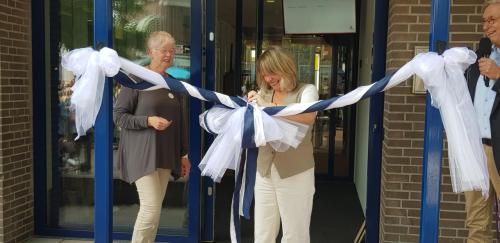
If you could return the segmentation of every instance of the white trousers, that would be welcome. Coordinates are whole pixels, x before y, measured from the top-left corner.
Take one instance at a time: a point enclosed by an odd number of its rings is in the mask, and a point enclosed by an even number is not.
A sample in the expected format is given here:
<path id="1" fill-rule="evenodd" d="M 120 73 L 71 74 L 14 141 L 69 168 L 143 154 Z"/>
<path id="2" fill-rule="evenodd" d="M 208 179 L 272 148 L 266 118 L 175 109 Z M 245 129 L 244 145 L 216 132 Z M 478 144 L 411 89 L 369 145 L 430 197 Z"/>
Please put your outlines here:
<path id="1" fill-rule="evenodd" d="M 257 172 L 255 187 L 255 220 L 254 233 L 255 243 L 275 243 L 280 227 L 280 219 L 282 226 L 282 243 L 310 243 L 309 228 L 315 190 L 314 181 L 314 167 L 308 170 L 296 175 L 283 179 L 282 180 L 273 164 L 272 166 L 270 176 L 264 178 Z"/>
<path id="2" fill-rule="evenodd" d="M 171 173 L 171 170 L 167 169 L 158 169 L 152 173 L 142 177 L 135 181 L 140 201 L 140 207 L 135 224 L 131 242 L 134 243 L 153 243 L 155 240 L 159 224 L 162 204 L 166 191 Z"/>

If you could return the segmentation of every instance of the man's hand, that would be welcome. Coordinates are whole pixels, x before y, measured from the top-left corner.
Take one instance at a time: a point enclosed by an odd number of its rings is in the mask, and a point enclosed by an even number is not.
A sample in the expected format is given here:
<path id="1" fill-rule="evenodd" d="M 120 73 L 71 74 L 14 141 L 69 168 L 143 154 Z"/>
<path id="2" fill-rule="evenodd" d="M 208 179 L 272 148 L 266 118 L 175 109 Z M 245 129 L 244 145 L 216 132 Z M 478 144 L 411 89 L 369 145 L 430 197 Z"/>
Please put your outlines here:
<path id="1" fill-rule="evenodd" d="M 188 175 L 189 175 L 191 165 L 190 164 L 189 158 L 187 156 L 183 156 L 181 159 L 182 165 L 182 177 L 184 177 Z"/>
<path id="2" fill-rule="evenodd" d="M 160 131 L 164 130 L 171 125 L 172 121 L 167 120 L 161 117 L 156 116 L 152 116 L 147 118 L 148 126 L 152 127 L 157 130 Z"/>
<path id="3" fill-rule="evenodd" d="M 478 62 L 479 66 L 480 73 L 484 76 L 489 78 L 491 80 L 495 80 L 499 78 L 500 78 L 500 67 L 495 64 L 497 63 L 493 60 L 489 58 L 480 58 Z"/>

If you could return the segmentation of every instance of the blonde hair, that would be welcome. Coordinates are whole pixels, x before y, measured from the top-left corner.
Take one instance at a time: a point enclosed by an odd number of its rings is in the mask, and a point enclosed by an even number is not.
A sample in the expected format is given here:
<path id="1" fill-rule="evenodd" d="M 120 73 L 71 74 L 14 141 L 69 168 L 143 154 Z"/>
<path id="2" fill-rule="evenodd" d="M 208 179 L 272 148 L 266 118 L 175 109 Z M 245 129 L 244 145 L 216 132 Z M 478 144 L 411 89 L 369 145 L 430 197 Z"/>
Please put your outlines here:
<path id="1" fill-rule="evenodd" d="M 172 35 L 167 32 L 163 31 L 155 31 L 157 32 L 152 32 L 149 36 L 146 42 L 146 45 L 148 49 L 157 49 L 159 48 L 166 43 L 171 43 L 175 46 L 175 40 L 172 36 Z"/>
<path id="2" fill-rule="evenodd" d="M 257 84 L 262 89 L 271 89 L 271 87 L 265 82 L 264 77 L 265 75 L 274 74 L 278 75 L 283 79 L 280 82 L 280 89 L 285 91 L 290 91 L 296 88 L 297 84 L 297 68 L 294 60 L 292 56 L 289 52 L 278 46 L 271 46 L 265 50 L 259 57 L 256 62 Z"/>

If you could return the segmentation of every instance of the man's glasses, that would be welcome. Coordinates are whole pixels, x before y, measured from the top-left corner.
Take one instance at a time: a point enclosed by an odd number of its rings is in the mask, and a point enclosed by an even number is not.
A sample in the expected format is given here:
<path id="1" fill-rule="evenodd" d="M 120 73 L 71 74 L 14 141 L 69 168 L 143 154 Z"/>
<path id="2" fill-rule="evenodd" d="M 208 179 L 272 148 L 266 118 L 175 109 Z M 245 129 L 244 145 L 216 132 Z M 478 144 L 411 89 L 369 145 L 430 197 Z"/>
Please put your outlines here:
<path id="1" fill-rule="evenodd" d="M 500 17 L 489 17 L 487 18 L 482 20 L 482 24 L 484 25 L 488 24 L 489 25 L 493 25 L 499 18 L 500 20 Z"/>

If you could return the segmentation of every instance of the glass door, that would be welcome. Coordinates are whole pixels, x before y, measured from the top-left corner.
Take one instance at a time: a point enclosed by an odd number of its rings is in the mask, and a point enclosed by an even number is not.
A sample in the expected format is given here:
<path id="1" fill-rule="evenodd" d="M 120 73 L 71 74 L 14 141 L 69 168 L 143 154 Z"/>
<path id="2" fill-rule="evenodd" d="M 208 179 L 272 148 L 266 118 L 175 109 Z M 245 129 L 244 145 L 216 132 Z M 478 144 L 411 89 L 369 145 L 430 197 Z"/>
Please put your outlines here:
<path id="1" fill-rule="evenodd" d="M 353 151 L 353 144 L 351 143 L 354 139 L 352 116 L 354 111 L 353 106 L 349 106 L 331 110 L 329 115 L 331 123 L 329 128 L 330 156 L 333 161 L 333 168 L 330 167 L 329 176 L 336 178 L 352 178 L 353 160 L 351 157 L 351 151 Z M 332 79 L 330 91 L 330 97 L 344 95 L 353 89 L 352 74 L 352 56 L 352 48 L 349 44 L 343 43 L 342 37 L 334 38 L 332 46 L 333 50 Z"/>
<path id="2" fill-rule="evenodd" d="M 191 4 L 189 0 L 181 1 L 173 1 L 151 0 L 147 1 L 119 0 L 112 0 L 113 20 L 113 47 L 121 56 L 141 65 L 147 65 L 150 61 L 146 51 L 145 42 L 150 33 L 157 31 L 166 31 L 174 37 L 176 42 L 175 55 L 173 66 L 164 71 L 175 77 L 187 80 L 190 69 L 190 38 Z M 189 180 L 187 176 L 176 180 L 172 178 L 168 184 L 167 190 L 163 204 L 158 232 L 159 235 L 167 235 L 173 232 L 184 235 L 188 233 L 188 224 Z M 139 202 L 135 186 L 123 181 L 118 178 L 117 156 L 120 129 L 115 127 L 113 150 L 114 157 L 113 202 L 113 231 L 118 232 L 131 232 L 139 207 Z M 188 101 L 189 97 L 185 97 L 183 107 L 185 116 L 184 120 L 188 120 L 186 115 L 190 113 Z M 120 85 L 115 82 L 114 91 L 115 96 L 120 90 Z M 188 123 L 194 122 L 198 126 L 197 121 L 188 121 Z M 199 200 L 197 197 L 192 200 Z"/>
<path id="3" fill-rule="evenodd" d="M 36 213 L 37 234 L 92 238 L 94 234 L 94 225 L 97 221 L 95 199 L 94 182 L 96 178 L 96 169 L 94 140 L 99 139 L 92 129 L 86 135 L 75 141 L 74 114 L 70 107 L 71 87 L 76 79 L 71 73 L 60 66 L 61 56 L 68 51 L 78 48 L 93 46 L 94 32 L 94 25 L 103 24 L 94 22 L 94 13 L 105 10 L 94 8 L 93 0 L 44 0 L 43 9 L 35 9 L 40 12 L 39 27 L 45 29 L 43 38 L 36 40 L 45 43 L 45 54 L 33 60 L 42 60 L 45 66 L 44 70 L 37 79 L 44 80 L 44 84 L 37 84 L 42 94 L 34 94 L 34 102 L 44 102 L 46 112 L 36 119 L 44 121 L 46 125 L 39 138 L 33 138 L 44 146 L 42 158 L 37 163 L 44 163 L 43 170 L 35 171 L 37 183 L 35 189 L 38 196 L 35 203 Z M 197 86 L 201 86 L 201 42 L 202 34 L 201 1 L 193 0 L 149 0 L 145 1 L 123 0 L 108 0 L 112 9 L 112 26 L 99 26 L 103 28 L 112 28 L 112 47 L 119 55 L 142 65 L 146 65 L 149 61 L 146 54 L 145 39 L 152 31 L 168 31 L 176 40 L 174 67 L 166 71 Z M 185 97 L 185 118 L 189 125 L 192 171 L 189 177 L 170 181 L 163 205 L 157 241 L 180 242 L 198 242 L 200 225 L 200 175 L 197 167 L 201 154 L 201 131 L 198 124 L 198 116 L 201 112 L 201 102 Z M 113 194 L 109 207 L 111 210 L 113 239 L 130 239 L 139 204 L 136 187 L 117 178 L 116 156 L 115 161 L 107 161 L 113 165 L 113 177 L 111 181 Z M 114 127 L 112 154 L 116 153 L 120 130 Z M 120 87 L 116 82 L 113 86 L 113 97 L 119 92 Z"/>
<path id="4" fill-rule="evenodd" d="M 345 107 L 319 112 L 316 121 L 313 132 L 313 143 L 315 150 L 316 171 L 320 178 L 331 179 L 352 179 L 353 161 L 352 155 L 354 138 L 353 111 L 353 106 Z M 318 92 L 321 99 L 326 99 L 337 96 L 341 96 L 352 90 L 354 86 L 352 75 L 352 46 L 343 40 L 353 38 L 350 36 L 343 36 L 329 35 L 324 38 L 331 44 L 326 48 L 321 49 L 321 53 L 325 52 L 328 53 L 326 60 L 322 60 L 318 69 L 319 81 Z"/>

